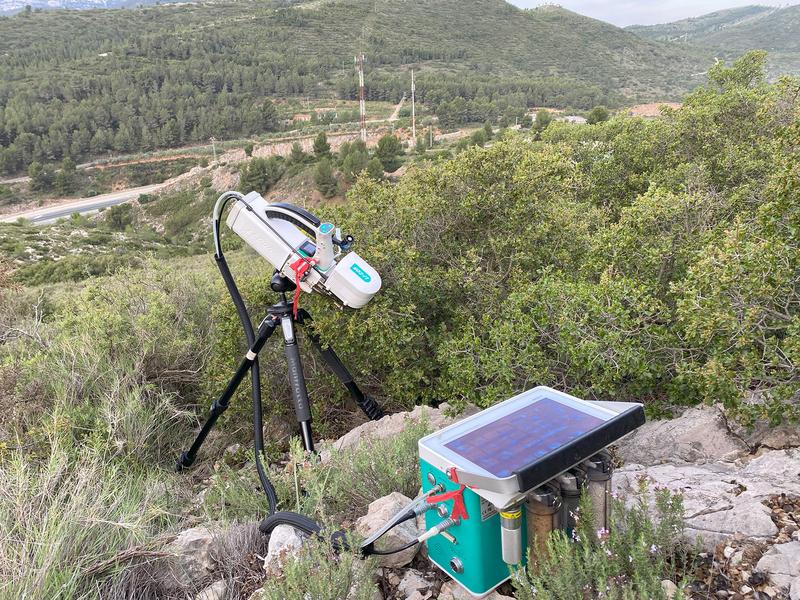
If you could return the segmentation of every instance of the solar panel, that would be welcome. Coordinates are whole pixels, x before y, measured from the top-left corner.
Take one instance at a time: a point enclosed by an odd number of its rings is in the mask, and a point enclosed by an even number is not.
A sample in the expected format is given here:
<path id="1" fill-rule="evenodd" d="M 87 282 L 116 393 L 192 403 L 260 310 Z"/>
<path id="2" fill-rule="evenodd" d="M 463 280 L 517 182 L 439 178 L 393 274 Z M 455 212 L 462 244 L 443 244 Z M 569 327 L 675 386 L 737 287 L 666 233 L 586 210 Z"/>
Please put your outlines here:
<path id="1" fill-rule="evenodd" d="M 549 398 L 544 398 L 465 434 L 446 444 L 446 447 L 497 477 L 506 477 L 569 443 L 603 424 L 604 420 Z"/>
<path id="2" fill-rule="evenodd" d="M 490 493 L 512 495 L 533 489 L 590 457 L 644 423 L 643 405 L 637 403 L 585 401 L 545 386 L 539 386 L 491 407 L 419 440 L 420 457 L 444 472 L 454 466 L 466 483 L 493 501 L 500 502 L 500 497 Z"/>

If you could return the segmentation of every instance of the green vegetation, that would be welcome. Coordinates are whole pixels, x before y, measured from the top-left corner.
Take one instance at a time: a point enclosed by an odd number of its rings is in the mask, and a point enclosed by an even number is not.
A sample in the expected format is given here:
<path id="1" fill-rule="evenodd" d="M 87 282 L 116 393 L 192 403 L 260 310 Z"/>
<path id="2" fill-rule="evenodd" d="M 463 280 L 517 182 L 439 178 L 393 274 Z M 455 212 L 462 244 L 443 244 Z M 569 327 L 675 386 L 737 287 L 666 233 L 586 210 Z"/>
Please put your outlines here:
<path id="1" fill-rule="evenodd" d="M 454 160 L 411 171 L 393 187 L 360 180 L 350 193 L 351 203 L 341 208 L 351 230 L 361 232 L 359 250 L 385 276 L 382 294 L 342 325 L 342 315 L 317 321 L 333 339 L 340 339 L 355 363 L 364 351 L 384 395 L 407 406 L 423 401 L 468 401 L 487 406 L 537 382 L 572 390 L 579 396 L 645 400 L 655 410 L 665 403 L 723 402 L 746 417 L 761 416 L 777 420 L 796 416 L 798 303 L 796 214 L 792 207 L 797 197 L 797 83 L 789 80 L 766 86 L 757 67 L 762 57 L 754 53 L 731 67 L 716 65 L 711 72 L 712 84 L 689 97 L 684 108 L 654 122 L 620 116 L 593 126 L 550 125 L 537 145 L 510 136 L 486 149 L 470 148 Z M 749 393 L 764 402 L 742 404 Z M 350 332 L 345 344 L 339 330 Z"/>
<path id="2" fill-rule="evenodd" d="M 174 159 L 149 160 L 85 169 L 77 169 L 69 158 L 65 159 L 58 169 L 36 163 L 30 165 L 34 172 L 34 180 L 28 184 L 24 183 L 8 184 L 8 187 L 0 186 L 0 206 L 59 197 L 89 197 L 110 192 L 125 187 L 138 187 L 162 182 L 183 173 L 204 162 L 203 157 L 182 157 Z"/>
<path id="3" fill-rule="evenodd" d="M 168 269 L 127 271 L 113 280 L 97 280 L 81 290 L 66 288 L 44 296 L 35 291 L 0 289 L 0 322 L 2 331 L 0 393 L 4 416 L 3 428 L 12 427 L 20 438 L 6 437 L 0 449 L 0 527 L 13 541 L 0 543 L 0 574 L 5 598 L 72 598 L 109 597 L 98 591 L 98 581 L 116 576 L 120 566 L 111 558 L 127 550 L 131 559 L 148 549 L 156 534 L 178 520 L 173 510 L 178 497 L 186 495 L 162 470 L 193 427 L 186 399 L 199 383 L 199 373 L 208 351 L 210 300 L 221 292 L 207 270 L 204 274 L 178 266 Z"/>
<path id="4" fill-rule="evenodd" d="M 329 158 L 322 158 L 318 162 L 314 172 L 314 183 L 324 198 L 332 198 L 337 192 L 338 188 L 338 184 L 333 172 L 332 164 Z"/>
<path id="5" fill-rule="evenodd" d="M 560 530 L 547 541 L 547 550 L 536 563 L 529 562 L 526 568 L 515 573 L 512 579 L 518 600 L 573 600 L 577 598 L 607 598 L 611 600 L 637 600 L 644 598 L 655 600 L 683 600 L 686 596 L 680 591 L 672 597 L 663 589 L 661 582 L 666 579 L 683 584 L 683 576 L 692 576 L 694 552 L 680 541 L 683 531 L 683 505 L 681 497 L 672 495 L 665 489 L 649 490 L 646 481 L 642 481 L 637 495 L 630 510 L 619 500 L 613 500 L 612 521 L 615 525 L 611 530 L 596 530 L 593 524 L 593 508 L 587 497 L 582 498 L 572 541 Z"/>
<path id="6" fill-rule="evenodd" d="M 375 573 L 375 559 L 365 560 L 353 553 L 347 552 L 337 554 L 331 548 L 327 540 L 314 540 L 305 547 L 296 560 L 289 561 L 281 577 L 268 580 L 258 600 L 285 600 L 291 598 L 312 598 L 316 600 L 373 600 L 376 596 Z"/>
<path id="7" fill-rule="evenodd" d="M 240 188 L 243 192 L 257 191 L 261 194 L 265 194 L 270 190 L 273 185 L 279 181 L 285 170 L 284 161 L 282 157 L 272 157 L 268 158 L 252 158 L 243 170 L 241 175 Z"/>
<path id="8" fill-rule="evenodd" d="M 384 171 L 392 173 L 397 170 L 401 164 L 399 157 L 403 153 L 403 149 L 399 140 L 394 135 L 385 135 L 379 141 L 375 154 L 382 164 Z"/>
<path id="9" fill-rule="evenodd" d="M 769 49 L 769 73 L 773 78 L 783 74 L 800 76 L 800 6 L 788 5 L 783 7 L 763 6 L 748 6 L 719 11 L 698 17 L 659 25 L 630 27 L 629 30 L 646 39 L 669 42 L 676 46 L 713 54 L 722 58 L 730 59 L 752 49 Z"/>
<path id="10" fill-rule="evenodd" d="M 329 96 L 333 90 L 343 99 L 356 98 L 352 57 L 361 49 L 368 55 L 368 100 L 398 100 L 409 87 L 405 66 L 418 67 L 417 98 L 441 116 L 447 127 L 469 121 L 482 123 L 502 115 L 513 117 L 530 104 L 583 107 L 620 102 L 620 96 L 669 99 L 693 83 L 688 76 L 698 70 L 694 55 L 552 6 L 524 12 L 500 0 L 449 0 L 433 3 L 417 0 L 400 4 L 389 0 L 293 3 L 262 0 L 91 11 L 44 11 L 0 20 L 0 174 L 24 171 L 32 162 L 59 163 L 67 156 L 78 163 L 83 157 L 156 149 L 279 130 L 280 117 L 270 98 Z M 625 60 L 619 60 L 619 48 L 625 48 Z M 485 73 L 492 73 L 493 83 L 487 84 Z"/>
<path id="11" fill-rule="evenodd" d="M 796 420 L 800 377 L 800 84 L 792 79 L 766 84 L 761 53 L 750 54 L 731 66 L 717 63 L 709 72 L 710 83 L 660 119 L 644 120 L 617 115 L 591 126 L 553 122 L 540 132 L 499 132 L 485 148 L 470 146 L 454 157 L 414 163 L 395 184 L 358 175 L 345 203 L 322 204 L 314 210 L 357 236 L 359 253 L 382 273 L 383 290 L 358 312 L 342 312 L 321 296 L 303 296 L 324 342 L 332 342 L 365 390 L 390 409 L 444 401 L 488 406 L 534 384 L 549 384 L 587 398 L 645 400 L 651 413 L 660 414 L 675 404 L 721 402 L 740 419 Z M 125 248 L 151 226 L 166 249 L 183 253 L 207 247 L 207 222 L 216 194 L 205 179 L 199 188 L 107 212 L 94 225 L 81 218 L 37 231 L 21 223 L 4 226 L 0 268 L 0 527 L 13 541 L 0 543 L 0 576 L 10 597 L 113 597 L 123 589 L 132 564 L 160 546 L 160 534 L 213 514 L 225 520 L 252 519 L 264 513 L 252 469 L 209 464 L 229 443 L 246 440 L 247 392 L 242 389 L 203 454 L 208 489 L 200 503 L 192 506 L 188 481 L 171 473 L 174 458 L 243 352 L 242 329 L 210 256 L 142 260 L 149 250 Z M 578 545 L 553 537 L 548 558 L 516 578 L 517 593 L 567 600 L 586 589 L 611 591 L 619 599 L 662 596 L 656 582 L 667 577 L 678 583 L 688 567 L 683 549 L 674 545 L 679 500 L 655 491 L 656 520 L 649 522 L 646 499 L 619 518 L 625 526 L 599 537 L 588 528 L 590 509 L 584 506 Z M 340 526 L 362 512 L 369 499 L 395 489 L 415 496 L 414 446 L 424 423 L 395 438 L 332 454 L 329 463 L 312 465 L 293 443 L 286 468 L 273 472 L 281 504 Z M 283 580 L 272 581 L 266 597 L 287 596 L 304 587 L 311 569 L 320 569 L 331 585 L 317 593 L 339 594 L 347 583 L 365 594 L 372 569 L 345 556 L 338 563 L 314 545 Z M 317 435 L 335 437 L 361 418 L 320 360 L 304 359 Z M 271 270 L 227 234 L 224 239 L 239 286 L 255 317 L 275 300 L 268 286 Z M 285 449 L 285 422 L 292 422 L 289 385 L 283 371 L 262 369 L 269 451 L 274 455 Z M 95 240 L 106 254 L 142 263 L 77 285 L 54 285 L 73 260 L 82 267 L 96 251 Z M 282 362 L 281 344 L 271 344 L 260 353 L 265 365 Z M 63 243 L 59 260 L 33 262 L 56 250 L 30 246 Z M 342 162 L 364 151 L 357 142 L 339 153 Z M 379 156 L 367 161 L 368 174 L 383 169 Z"/>
<path id="12" fill-rule="evenodd" d="M 595 124 L 606 121 L 609 119 L 610 114 L 607 108 L 603 106 L 596 106 L 589 112 L 587 116 L 587 120 L 588 124 Z"/>
<path id="13" fill-rule="evenodd" d="M 418 440 L 431 431 L 424 422 L 410 422 L 402 433 L 391 439 L 368 439 L 354 448 L 332 451 L 330 459 L 323 463 L 309 460 L 303 452 L 298 440 L 294 439 L 290 448 L 289 467 L 273 476 L 273 482 L 282 505 L 337 527 L 340 523 L 353 520 L 366 513 L 369 504 L 376 498 L 398 491 L 412 498 L 417 495 L 419 487 L 419 474 L 416 456 Z M 214 475 L 204 499 L 204 509 L 207 515 L 221 514 L 227 520 L 244 520 L 257 518 L 263 511 L 263 496 L 252 492 L 260 486 L 254 470 L 238 470 L 233 467 L 223 466 Z"/>
<path id="14" fill-rule="evenodd" d="M 590 127 L 551 122 L 537 143 L 505 133 L 486 150 L 471 146 L 456 158 L 413 169 L 395 185 L 379 183 L 380 155 L 367 162 L 368 177 L 360 177 L 350 192 L 348 205 L 320 209 L 359 235 L 359 251 L 385 275 L 383 293 L 352 317 L 320 305 L 317 322 L 327 339 L 338 340 L 348 363 L 369 365 L 371 391 L 399 406 L 443 400 L 489 405 L 537 381 L 573 391 L 579 396 L 645 400 L 656 413 L 666 403 L 724 402 L 743 417 L 792 418 L 797 410 L 797 244 L 794 236 L 797 156 L 797 83 L 789 79 L 769 86 L 762 77 L 763 54 L 751 53 L 731 67 L 719 64 L 710 70 L 711 84 L 689 96 L 683 108 L 651 121 L 618 116 Z M 182 192 L 143 206 L 144 218 L 161 221 L 169 244 L 162 250 L 185 254 L 208 246 L 204 222 L 217 195 L 207 186 L 201 194 Z M 24 266 L 16 279 L 32 283 L 79 276 L 50 274 L 71 267 L 67 260 Z M 339 191 L 332 160 L 325 158 L 315 165 L 315 184 L 327 197 Z M 244 281 L 243 289 L 259 290 L 250 302 L 269 304 L 266 284 Z M 239 335 L 234 312 L 225 314 L 231 338 L 227 355 L 233 356 Z M 15 256 L 29 256 L 30 241 L 8 235 Z M 359 142 L 342 147 L 340 166 L 364 150 Z M 21 225 L 8 225 L 8 231 L 34 231 Z M 86 274 L 85 258 L 72 259 Z M 743 405 L 745 394 L 760 401 Z"/>
<path id="15" fill-rule="evenodd" d="M 316 137 L 313 144 L 313 151 L 315 158 L 319 159 L 328 157 L 329 159 L 331 152 L 331 148 L 329 143 L 328 143 L 326 134 L 324 132 L 320 132 Z"/>
<path id="16" fill-rule="evenodd" d="M 0 251 L 15 264 L 15 280 L 30 285 L 52 284 L 56 282 L 75 281 L 111 273 L 125 266 L 141 266 L 147 257 L 168 258 L 195 253 L 205 248 L 205 242 L 195 245 L 190 239 L 175 240 L 151 228 L 141 213 L 128 205 L 109 208 L 101 220 L 97 221 L 76 215 L 56 225 L 44 227 L 26 223 L 0 224 Z"/>

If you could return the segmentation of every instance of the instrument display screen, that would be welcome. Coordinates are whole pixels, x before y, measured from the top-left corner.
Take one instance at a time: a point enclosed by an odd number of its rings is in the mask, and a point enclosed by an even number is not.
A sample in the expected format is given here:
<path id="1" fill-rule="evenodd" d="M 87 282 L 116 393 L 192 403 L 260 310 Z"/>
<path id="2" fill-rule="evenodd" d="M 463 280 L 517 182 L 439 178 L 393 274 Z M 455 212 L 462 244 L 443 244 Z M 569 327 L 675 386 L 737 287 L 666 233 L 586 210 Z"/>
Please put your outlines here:
<path id="1" fill-rule="evenodd" d="M 596 428 L 602 426 L 606 420 L 545 396 L 530 404 L 470 431 L 444 444 L 446 448 L 484 469 L 496 477 L 506 477 L 527 465 L 550 454 Z"/>
<path id="2" fill-rule="evenodd" d="M 316 248 L 315 244 L 308 240 L 300 245 L 298 249 L 307 257 L 313 257 L 316 251 Z"/>

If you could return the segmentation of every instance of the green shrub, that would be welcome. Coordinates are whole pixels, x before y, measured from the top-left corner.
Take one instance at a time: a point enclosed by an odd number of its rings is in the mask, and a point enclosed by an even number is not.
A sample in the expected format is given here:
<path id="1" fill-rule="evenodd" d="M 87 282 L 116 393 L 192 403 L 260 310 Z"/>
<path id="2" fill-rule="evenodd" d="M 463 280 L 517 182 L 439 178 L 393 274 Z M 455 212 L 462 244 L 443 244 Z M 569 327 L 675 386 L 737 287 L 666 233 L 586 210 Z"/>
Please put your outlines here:
<path id="1" fill-rule="evenodd" d="M 97 598 L 97 580 L 115 572 L 122 566 L 113 559 L 121 553 L 146 549 L 148 541 L 174 521 L 172 514 L 174 497 L 169 492 L 162 473 L 150 473 L 111 461 L 101 455 L 86 452 L 80 460 L 72 461 L 68 438 L 56 443 L 39 464 L 32 464 L 30 453 L 16 451 L 0 463 L 0 525 L 4 538 L 0 546 L 0 577 L 4 583 L 0 593 L 5 598 Z"/>
<path id="2" fill-rule="evenodd" d="M 6 355 L 22 361 L 21 378 L 40 381 L 44 388 L 43 396 L 54 412 L 42 416 L 43 427 L 42 436 L 46 438 L 48 419 L 64 426 L 77 446 L 103 447 L 114 453 L 145 460 L 175 452 L 186 434 L 188 416 L 180 410 L 182 395 L 190 402 L 197 392 L 201 370 L 207 354 L 210 331 L 207 315 L 221 290 L 210 285 L 206 273 L 181 272 L 180 267 L 164 268 L 151 263 L 151 270 L 128 270 L 113 278 L 94 282 L 78 293 L 62 295 L 54 300 L 54 311 L 48 316 L 41 334 L 47 343 L 42 345 L 20 343 L 3 349 Z"/>
<path id="3" fill-rule="evenodd" d="M 409 423 L 403 432 L 391 439 L 366 439 L 357 446 L 340 451 L 333 449 L 327 462 L 320 462 L 305 455 L 296 437 L 291 445 L 290 458 L 287 469 L 273 472 L 270 476 L 278 494 L 280 505 L 283 509 L 304 513 L 338 529 L 344 521 L 350 522 L 366 513 L 369 503 L 396 490 L 412 498 L 416 496 L 420 485 L 417 458 L 417 441 L 430 431 L 424 420 L 417 423 Z M 245 520 L 263 517 L 265 508 L 265 500 L 253 469 L 236 470 L 222 465 L 203 499 L 206 513 L 229 520 Z"/>
<path id="4" fill-rule="evenodd" d="M 680 592 L 670 599 L 660 584 L 665 579 L 685 585 L 683 578 L 693 574 L 692 556 L 696 553 L 682 542 L 683 520 L 683 499 L 662 488 L 650 492 L 644 479 L 631 508 L 626 508 L 621 500 L 614 500 L 611 530 L 595 530 L 591 516 L 592 507 L 588 497 L 582 498 L 573 539 L 568 539 L 562 530 L 557 532 L 547 541 L 547 552 L 542 555 L 529 555 L 527 567 L 515 573 L 512 578 L 518 600 L 573 600 L 579 598 L 607 598 L 611 600 L 638 600 L 642 598 L 657 600 L 681 600 L 686 597 Z"/>
<path id="5" fill-rule="evenodd" d="M 297 558 L 288 562 L 283 571 L 282 577 L 268 579 L 261 593 L 254 596 L 258 600 L 283 600 L 291 598 L 312 598 L 316 600 L 373 600 L 376 595 L 376 565 L 374 559 L 365 560 L 355 554 L 345 552 L 336 554 L 326 540 L 312 540 L 304 546 Z"/>

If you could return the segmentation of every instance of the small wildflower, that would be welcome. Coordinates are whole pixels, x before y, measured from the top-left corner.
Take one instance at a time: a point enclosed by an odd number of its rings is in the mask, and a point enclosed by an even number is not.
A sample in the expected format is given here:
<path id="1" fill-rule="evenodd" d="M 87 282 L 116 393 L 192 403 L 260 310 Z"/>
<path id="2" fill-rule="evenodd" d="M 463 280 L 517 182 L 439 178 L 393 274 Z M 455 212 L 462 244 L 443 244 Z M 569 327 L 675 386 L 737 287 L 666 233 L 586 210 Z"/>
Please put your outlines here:
<path id="1" fill-rule="evenodd" d="M 654 544 L 651 544 L 650 549 L 650 553 L 652 554 L 656 554 L 658 551 L 658 546 Z"/>
<path id="2" fill-rule="evenodd" d="M 609 530 L 605 528 L 601 528 L 596 531 L 596 535 L 599 540 L 603 540 L 607 539 L 609 534 Z"/>

